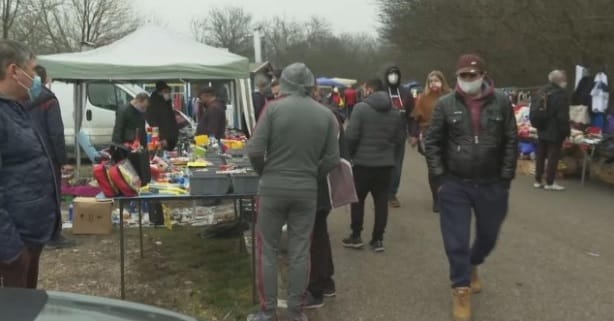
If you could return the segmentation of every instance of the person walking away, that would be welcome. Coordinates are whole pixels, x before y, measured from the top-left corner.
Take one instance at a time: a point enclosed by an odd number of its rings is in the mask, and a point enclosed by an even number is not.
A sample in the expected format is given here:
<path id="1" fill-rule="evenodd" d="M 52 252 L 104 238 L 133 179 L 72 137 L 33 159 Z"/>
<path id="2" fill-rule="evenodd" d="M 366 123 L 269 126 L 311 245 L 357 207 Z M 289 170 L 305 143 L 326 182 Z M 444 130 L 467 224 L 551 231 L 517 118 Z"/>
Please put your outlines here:
<path id="1" fill-rule="evenodd" d="M 252 99 L 254 111 L 255 118 L 257 122 L 263 109 L 266 104 L 267 100 L 265 93 L 267 89 L 268 79 L 263 75 L 260 74 L 256 76 L 255 82 L 257 88 L 252 94 Z"/>
<path id="2" fill-rule="evenodd" d="M 542 104 L 545 108 L 543 124 L 539 125 L 538 132 L 538 147 L 536 161 L 536 171 L 534 187 L 552 191 L 562 191 L 566 189 L 555 182 L 556 173 L 561 155 L 563 142 L 571 134 L 569 109 L 570 111 L 570 99 L 566 91 L 567 85 L 567 78 L 565 72 L 560 70 L 553 70 L 548 77 L 549 83 L 543 90 L 544 95 L 538 95 L 537 99 L 541 99 L 543 101 L 535 101 L 536 104 Z M 545 176 L 546 184 L 544 185 L 542 180 L 545 172 Z"/>
<path id="3" fill-rule="evenodd" d="M 352 87 L 348 87 L 348 88 L 344 90 L 345 101 L 346 105 L 346 113 L 345 118 L 348 119 L 351 117 L 351 114 L 355 105 L 357 104 L 358 100 L 358 94 L 356 89 Z"/>
<path id="4" fill-rule="evenodd" d="M 61 193 L 62 171 L 63 166 L 68 164 L 65 146 L 64 128 L 59 103 L 53 92 L 46 87 L 50 82 L 46 69 L 42 66 L 38 65 L 34 69 L 36 73 L 41 79 L 44 85 L 40 95 L 34 100 L 25 103 L 25 108 L 29 113 L 35 127 L 41 136 L 51 159 L 53 166 L 57 190 Z M 62 233 L 62 224 L 58 224 L 58 231 L 54 234 L 54 238 L 47 243 L 45 247 L 55 249 L 73 247 L 75 242 L 64 237 Z"/>
<path id="5" fill-rule="evenodd" d="M 179 130 L 171 100 L 171 89 L 165 81 L 158 81 L 155 85 L 155 89 L 150 98 L 150 103 L 145 114 L 146 123 L 150 126 L 159 128 L 159 135 L 161 147 L 165 150 L 170 151 L 174 149 L 178 141 Z M 164 224 L 164 217 L 162 204 L 159 202 L 151 202 L 149 209 L 149 218 L 151 223 L 155 226 L 159 226 Z"/>
<path id="6" fill-rule="evenodd" d="M 353 119 L 349 123 L 346 134 L 349 152 L 353 165 L 353 170 L 358 202 L 351 205 L 351 235 L 342 241 L 345 247 L 359 249 L 363 247 L 361 235 L 364 219 L 364 205 L 367 194 L 371 193 L 374 201 L 375 219 L 371 240 L 369 244 L 374 252 L 384 252 L 383 237 L 387 223 L 388 213 L 388 197 L 390 193 L 392 173 L 399 148 L 404 142 L 404 126 L 399 110 L 393 107 L 388 93 L 384 91 L 382 80 L 374 79 L 367 82 L 367 97 L 360 103 L 355 106 Z"/>
<path id="7" fill-rule="evenodd" d="M 43 89 L 42 79 L 35 73 L 36 59 L 32 51 L 20 43 L 9 40 L 0 40 L 0 204 L 0 287 L 37 288 L 40 254 L 45 244 L 57 233 L 60 222 L 60 194 L 58 190 L 51 158 L 42 137 L 34 125 L 27 111 L 19 102 L 26 101 L 34 101 L 39 97 Z"/>
<path id="8" fill-rule="evenodd" d="M 418 146 L 419 152 L 424 155 L 424 135 L 431 123 L 432 115 L 436 104 L 440 97 L 446 95 L 450 92 L 450 88 L 446 79 L 442 72 L 438 71 L 433 71 L 427 76 L 426 83 L 427 85 L 425 91 L 420 95 L 416 101 L 416 105 L 411 114 L 411 116 L 416 124 L 418 125 L 419 130 L 411 136 L 411 143 L 412 147 Z M 438 213 L 439 211 L 439 207 L 437 201 L 437 190 L 438 188 L 433 177 L 429 176 L 429 186 L 431 190 L 433 203 L 432 208 L 433 212 Z"/>
<path id="9" fill-rule="evenodd" d="M 436 180 L 439 187 L 440 225 L 446 253 L 449 261 L 453 298 L 453 316 L 455 321 L 467 321 L 471 319 L 471 294 L 481 292 L 482 285 L 478 277 L 477 270 L 494 248 L 502 225 L 508 210 L 510 183 L 515 176 L 517 157 L 517 131 L 515 118 L 510 101 L 505 94 L 495 91 L 494 83 L 487 75 L 484 61 L 480 56 L 468 54 L 460 57 L 457 64 L 457 84 L 455 92 L 442 97 L 437 103 L 425 141 L 425 149 L 430 175 Z M 475 241 L 470 248 L 472 210 L 475 214 Z"/>
<path id="10" fill-rule="evenodd" d="M 196 135 L 207 135 L 210 137 L 214 137 L 217 139 L 222 139 L 225 137 L 226 125 L 226 107 L 219 99 L 218 101 L 215 88 L 211 87 L 205 87 L 199 94 L 199 98 L 205 109 L 204 113 L 199 122 L 197 128 Z"/>
<path id="11" fill-rule="evenodd" d="M 260 198 L 256 229 L 257 268 L 259 279 L 260 311 L 248 317 L 247 321 L 261 321 L 278 320 L 276 315 L 277 301 L 278 251 L 283 225 L 287 223 L 289 264 L 288 273 L 288 312 L 290 321 L 306 321 L 303 306 L 309 275 L 309 254 L 311 238 L 317 207 L 318 179 L 322 179 L 340 163 L 337 136 L 337 122 L 330 110 L 314 101 L 310 96 L 311 91 L 315 86 L 315 76 L 303 63 L 294 63 L 283 70 L 280 81 L 282 98 L 271 102 L 265 109 L 257 126 L 254 135 L 248 143 L 248 155 L 255 170 L 260 176 L 259 191 Z"/>
<path id="12" fill-rule="evenodd" d="M 401 85 L 401 71 L 397 66 L 391 65 L 386 67 L 383 79 L 386 86 L 385 90 L 387 91 L 394 108 L 399 111 L 404 124 L 403 131 L 403 144 L 399 145 L 395 155 L 395 162 L 392 176 L 390 193 L 389 198 L 390 207 L 399 208 L 401 205 L 397 195 L 401 181 L 402 171 L 405 152 L 405 142 L 407 139 L 407 134 L 410 130 L 414 130 L 410 115 L 414 106 L 414 100 L 411 92 L 405 89 Z"/>
<path id="13" fill-rule="evenodd" d="M 170 151 L 174 149 L 177 143 L 179 132 L 174 110 L 172 106 L 171 97 L 171 89 L 165 81 L 157 81 L 155 87 L 155 89 L 150 98 L 150 106 L 147 110 L 146 115 L 146 120 L 150 127 L 159 127 L 159 135 L 161 144 L 163 148 Z"/>
<path id="14" fill-rule="evenodd" d="M 336 290 L 335 283 L 333 279 L 334 269 L 331 246 L 327 224 L 327 219 L 332 209 L 327 178 L 321 176 L 318 181 L 318 187 L 317 208 L 312 236 L 312 241 L 310 250 L 311 258 L 311 266 L 308 290 L 308 294 L 304 308 L 318 308 L 324 306 L 324 297 L 332 297 L 336 296 Z M 338 144 L 341 158 L 348 160 L 350 159 L 343 127 L 343 117 L 339 114 L 339 110 L 330 110 L 335 114 L 339 131 Z M 313 95 L 317 102 L 317 87 Z"/>

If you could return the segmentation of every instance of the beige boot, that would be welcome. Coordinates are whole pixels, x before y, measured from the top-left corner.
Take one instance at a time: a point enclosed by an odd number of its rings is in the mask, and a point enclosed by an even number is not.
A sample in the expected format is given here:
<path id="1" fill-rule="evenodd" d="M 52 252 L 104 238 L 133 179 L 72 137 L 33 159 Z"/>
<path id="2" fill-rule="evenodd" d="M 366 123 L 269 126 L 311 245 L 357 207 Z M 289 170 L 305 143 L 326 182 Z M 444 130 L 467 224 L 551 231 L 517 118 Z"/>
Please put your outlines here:
<path id="1" fill-rule="evenodd" d="M 470 321 L 472 316 L 471 311 L 471 288 L 466 287 L 453 288 L 453 315 L 454 321 Z"/>
<path id="2" fill-rule="evenodd" d="M 474 294 L 480 293 L 482 290 L 482 285 L 478 275 L 478 270 L 477 266 L 472 267 L 471 282 L 471 286 L 470 284 L 471 289 Z"/>

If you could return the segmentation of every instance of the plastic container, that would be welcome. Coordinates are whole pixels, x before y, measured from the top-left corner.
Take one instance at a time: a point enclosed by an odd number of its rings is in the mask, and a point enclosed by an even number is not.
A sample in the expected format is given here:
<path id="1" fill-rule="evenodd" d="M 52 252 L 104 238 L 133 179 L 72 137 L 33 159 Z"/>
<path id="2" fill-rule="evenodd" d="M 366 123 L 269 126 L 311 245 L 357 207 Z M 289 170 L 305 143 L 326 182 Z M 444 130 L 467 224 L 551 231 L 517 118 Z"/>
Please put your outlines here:
<path id="1" fill-rule="evenodd" d="M 193 171 L 190 180 L 190 195 L 201 195 L 205 196 L 212 195 L 224 195 L 228 193 L 230 189 L 231 185 L 231 181 L 229 175 L 219 175 L 214 172 L 206 171 Z"/>
<path id="2" fill-rule="evenodd" d="M 245 174 L 232 174 L 231 177 L 233 189 L 233 194 L 244 195 L 256 195 L 258 191 L 259 181 L 259 176 L 254 173 L 247 173 Z"/>

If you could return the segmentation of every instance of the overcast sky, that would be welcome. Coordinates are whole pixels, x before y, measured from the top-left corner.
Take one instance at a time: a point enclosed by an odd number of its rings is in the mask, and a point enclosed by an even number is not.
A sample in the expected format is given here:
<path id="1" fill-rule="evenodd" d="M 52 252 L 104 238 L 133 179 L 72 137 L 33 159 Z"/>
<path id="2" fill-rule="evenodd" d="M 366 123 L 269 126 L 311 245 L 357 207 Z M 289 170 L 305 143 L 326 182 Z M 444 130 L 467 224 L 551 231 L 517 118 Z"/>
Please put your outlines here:
<path id="1" fill-rule="evenodd" d="M 279 15 L 291 20 L 297 20 L 302 21 L 313 15 L 324 18 L 331 23 L 334 29 L 339 32 L 363 32 L 374 34 L 377 26 L 377 8 L 373 0 L 222 0 L 133 0 L 136 9 L 147 17 L 152 17 L 154 21 L 161 21 L 171 28 L 183 33 L 190 34 L 190 22 L 194 17 L 206 16 L 209 8 L 217 6 L 221 3 L 225 6 L 229 5 L 241 7 L 253 15 L 256 21 L 263 21 L 267 17 Z"/>

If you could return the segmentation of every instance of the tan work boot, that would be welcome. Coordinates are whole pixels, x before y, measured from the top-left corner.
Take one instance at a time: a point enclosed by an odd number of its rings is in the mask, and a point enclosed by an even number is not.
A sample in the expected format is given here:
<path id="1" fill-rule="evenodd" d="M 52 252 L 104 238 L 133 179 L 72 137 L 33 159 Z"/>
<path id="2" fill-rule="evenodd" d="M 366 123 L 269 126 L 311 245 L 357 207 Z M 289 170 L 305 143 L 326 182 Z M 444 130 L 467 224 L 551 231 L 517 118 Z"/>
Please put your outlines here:
<path id="1" fill-rule="evenodd" d="M 474 294 L 480 293 L 482 290 L 482 285 L 478 275 L 478 270 L 477 266 L 472 267 L 471 282 L 471 286 L 470 284 L 471 289 Z"/>
<path id="2" fill-rule="evenodd" d="M 396 196 L 395 196 L 389 200 L 389 205 L 394 208 L 400 208 L 401 206 L 400 202 Z"/>
<path id="3" fill-rule="evenodd" d="M 466 287 L 453 288 L 453 317 L 454 321 L 471 321 L 472 316 L 471 311 L 471 288 Z"/>

